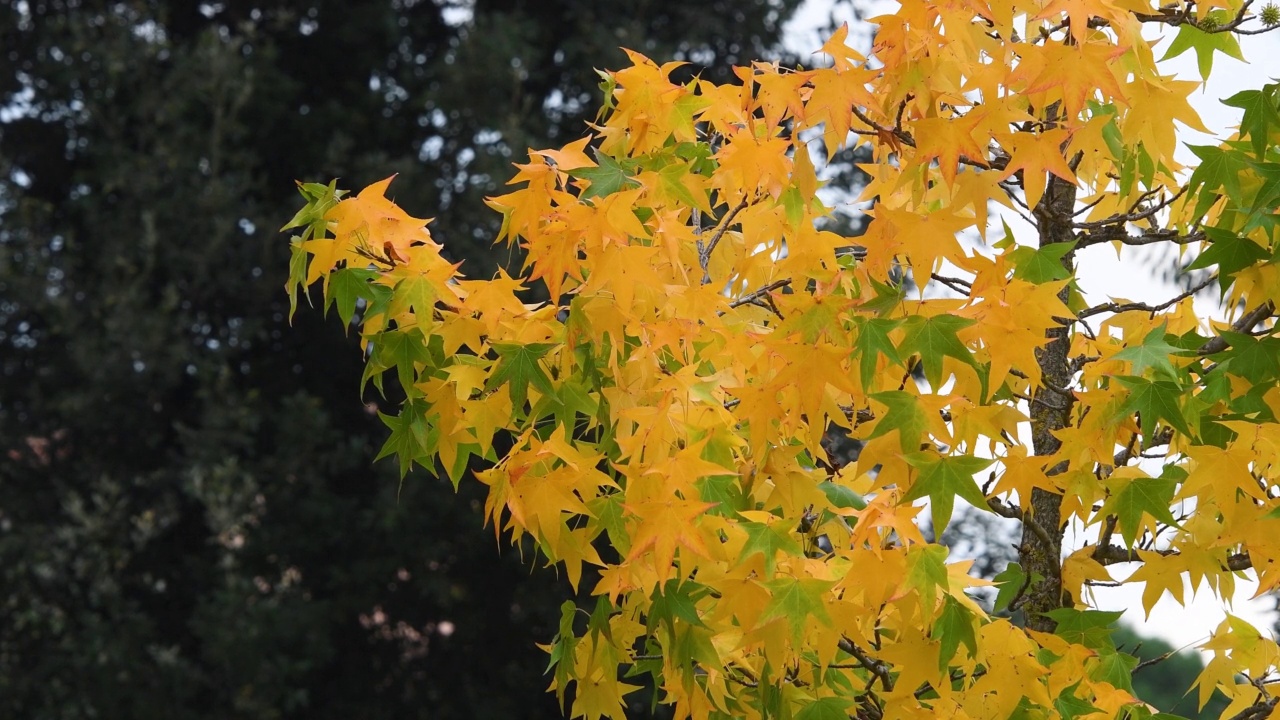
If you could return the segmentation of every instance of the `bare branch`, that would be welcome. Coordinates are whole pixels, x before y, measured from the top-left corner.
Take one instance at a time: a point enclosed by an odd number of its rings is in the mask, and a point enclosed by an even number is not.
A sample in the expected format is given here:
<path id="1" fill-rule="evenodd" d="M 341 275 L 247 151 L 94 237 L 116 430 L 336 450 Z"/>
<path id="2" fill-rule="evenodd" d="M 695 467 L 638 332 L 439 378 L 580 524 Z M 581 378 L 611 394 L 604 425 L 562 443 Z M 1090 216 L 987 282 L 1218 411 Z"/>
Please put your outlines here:
<path id="1" fill-rule="evenodd" d="M 869 655 L 856 644 L 847 638 L 841 638 L 838 643 L 838 647 L 845 652 L 857 659 L 862 667 L 870 671 L 877 680 L 878 678 L 886 692 L 892 692 L 895 683 L 890 673 L 890 668 L 888 664 Z"/>
<path id="2" fill-rule="evenodd" d="M 958 293 L 968 296 L 971 290 L 971 282 L 962 279 L 944 276 L 934 273 L 930 277 Z"/>
<path id="3" fill-rule="evenodd" d="M 1100 545 L 1095 548 L 1093 558 L 1103 565 L 1108 565 L 1126 562 L 1142 562 L 1143 560 L 1138 550 L 1125 548 L 1115 544 Z M 1245 570 L 1252 567 L 1251 559 L 1247 551 L 1229 555 L 1222 566 L 1224 570 L 1236 572 Z M 1179 551 L 1171 549 L 1163 549 L 1150 551 L 1166 557 L 1175 557 L 1180 555 Z"/>
<path id="4" fill-rule="evenodd" d="M 1185 187 L 1170 197 L 1142 210 L 1137 209 L 1150 197 L 1165 188 L 1161 186 L 1144 192 L 1126 214 L 1112 216 L 1098 221 L 1086 222 L 1072 222 L 1073 227 L 1088 230 L 1096 230 L 1110 226 L 1117 225 L 1149 219 L 1158 212 L 1166 208 L 1187 192 Z"/>
<path id="5" fill-rule="evenodd" d="M 1251 331 L 1260 322 L 1273 314 L 1275 310 L 1275 306 L 1270 300 L 1260 305 L 1237 320 L 1232 326 L 1232 332 L 1246 333 Z M 1231 345 L 1224 336 L 1218 335 L 1200 346 L 1197 350 L 1198 355 L 1209 355 L 1221 352 Z"/>
<path id="6" fill-rule="evenodd" d="M 1100 360 L 1100 356 L 1087 356 L 1082 354 L 1072 358 L 1069 365 L 1069 369 L 1072 375 L 1079 371 L 1087 364 Z"/>
<path id="7" fill-rule="evenodd" d="M 1139 452 L 1155 447 L 1167 444 L 1172 440 L 1173 434 L 1172 428 L 1165 427 L 1155 433 L 1153 437 L 1140 448 L 1135 450 Z M 1117 453 L 1113 459 L 1112 467 L 1123 467 L 1133 458 L 1135 451 L 1131 442 L 1131 446 Z"/>
<path id="8" fill-rule="evenodd" d="M 721 219 L 710 238 L 705 244 L 700 239 L 697 243 L 697 248 L 699 255 L 699 261 L 703 274 L 702 284 L 709 284 L 711 281 L 709 273 L 709 265 L 711 256 L 715 248 L 736 217 L 748 204 L 748 200 L 746 196 Z"/>
<path id="9" fill-rule="evenodd" d="M 763 299 L 767 298 L 772 291 L 777 290 L 790 285 L 792 281 L 790 278 L 787 278 L 775 281 L 756 290 L 740 298 L 730 302 L 729 307 L 735 308 L 750 304 L 760 304 Z M 776 314 L 776 308 L 767 308 L 774 310 Z"/>
<path id="10" fill-rule="evenodd" d="M 1205 241 L 1205 235 L 1201 230 L 1185 235 L 1170 229 L 1153 229 L 1144 231 L 1138 235 L 1130 235 L 1122 225 L 1108 225 L 1098 229 L 1081 233 L 1077 237 L 1077 249 L 1083 248 L 1107 242 L 1118 241 L 1125 245 L 1140 246 L 1166 242 L 1181 245 Z"/>
<path id="11" fill-rule="evenodd" d="M 1104 303 L 1083 310 L 1077 317 L 1081 319 L 1106 312 L 1118 313 L 1133 311 L 1142 311 L 1154 314 L 1162 311 L 1203 290 L 1217 280 L 1218 276 L 1214 274 L 1181 294 L 1163 303 L 1154 306 L 1144 303 Z"/>

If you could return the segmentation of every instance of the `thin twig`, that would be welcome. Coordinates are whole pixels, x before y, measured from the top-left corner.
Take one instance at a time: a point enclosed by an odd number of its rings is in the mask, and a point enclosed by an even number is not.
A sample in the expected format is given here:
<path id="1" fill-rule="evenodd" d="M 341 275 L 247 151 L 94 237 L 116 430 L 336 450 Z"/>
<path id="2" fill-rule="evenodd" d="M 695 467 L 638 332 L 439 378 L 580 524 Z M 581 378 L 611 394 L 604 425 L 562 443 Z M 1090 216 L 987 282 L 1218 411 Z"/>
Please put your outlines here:
<path id="1" fill-rule="evenodd" d="M 1094 230 L 1078 234 L 1077 249 L 1114 241 L 1130 246 L 1142 246 L 1165 242 L 1182 245 L 1205 241 L 1206 237 L 1202 230 L 1183 235 L 1175 230 L 1161 228 L 1148 230 L 1136 235 L 1129 234 L 1122 225 L 1110 225 Z"/>
<path id="2" fill-rule="evenodd" d="M 930 277 L 948 287 L 958 293 L 968 296 L 971 290 L 971 283 L 962 279 L 940 275 L 933 272 Z"/>
<path id="3" fill-rule="evenodd" d="M 790 285 L 792 281 L 790 278 L 787 278 L 775 281 L 756 290 L 740 298 L 730 302 L 729 307 L 735 308 L 750 304 L 756 304 L 766 297 L 773 291 Z"/>
<path id="4" fill-rule="evenodd" d="M 872 657 L 864 651 L 856 644 L 847 638 L 841 638 L 837 644 L 840 649 L 857 659 L 863 668 L 867 669 L 879 681 L 886 692 L 892 692 L 895 683 L 890 673 L 890 667 L 884 662 Z"/>
<path id="5" fill-rule="evenodd" d="M 704 245 L 700 239 L 698 243 L 699 261 L 703 274 L 702 284 L 709 284 L 711 280 L 709 273 L 710 258 L 715 248 L 736 217 L 748 204 L 748 200 L 746 196 L 723 217 L 717 225 L 709 240 Z"/>
<path id="6" fill-rule="evenodd" d="M 1165 302 L 1154 306 L 1144 303 L 1104 303 L 1085 309 L 1078 314 L 1077 319 L 1082 319 L 1106 312 L 1118 314 L 1123 312 L 1136 311 L 1148 312 L 1153 315 L 1175 305 L 1185 299 L 1198 293 L 1219 279 L 1217 275 L 1213 274 L 1188 290 Z"/>

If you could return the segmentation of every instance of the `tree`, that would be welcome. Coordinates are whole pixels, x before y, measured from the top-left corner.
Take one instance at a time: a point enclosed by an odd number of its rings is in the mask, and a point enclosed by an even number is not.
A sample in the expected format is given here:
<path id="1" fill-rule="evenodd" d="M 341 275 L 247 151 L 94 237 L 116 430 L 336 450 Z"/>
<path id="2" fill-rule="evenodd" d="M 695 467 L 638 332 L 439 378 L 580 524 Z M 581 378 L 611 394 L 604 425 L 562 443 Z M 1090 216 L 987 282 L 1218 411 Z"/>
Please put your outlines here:
<path id="1" fill-rule="evenodd" d="M 456 500 L 448 483 L 417 483 L 398 492 L 392 467 L 369 467 L 384 428 L 374 413 L 349 401 L 362 362 L 312 314 L 290 333 L 282 284 L 288 251 L 272 234 L 294 203 L 293 174 L 340 175 L 360 184 L 393 167 L 437 206 L 453 259 L 489 266 L 510 255 L 469 237 L 499 227 L 482 203 L 515 151 L 574 133 L 595 108 L 567 101 L 598 93 L 595 68 L 622 62 L 621 41 L 651 54 L 694 56 L 710 76 L 729 77 L 731 64 L 771 49 L 795 2 L 696 0 L 615 4 L 608 15 L 586 1 L 439 3 L 377 0 L 124 0 L 108 3 L 44 0 L 0 5 L 0 392 L 0 718 L 488 718 L 546 718 L 560 715 L 540 670 L 545 658 L 533 643 L 554 633 L 562 593 L 549 573 L 530 575 L 515 553 L 499 556 L 464 530 L 481 524 L 484 488 L 468 487 Z"/>
<path id="2" fill-rule="evenodd" d="M 1276 232 L 1280 84 L 1240 93 L 1225 102 L 1244 111 L 1238 136 L 1192 149 L 1201 163 L 1188 169 L 1175 157 L 1179 126 L 1202 127 L 1187 99 L 1203 82 L 1161 75 L 1146 28 L 1176 31 L 1168 56 L 1194 50 L 1207 77 L 1216 52 L 1239 55 L 1235 33 L 1262 32 L 1280 22 L 1280 9 L 1241 3 L 1058 2 L 949 4 L 907 0 L 880 25 L 870 59 L 848 47 L 844 28 L 822 47 L 830 66 L 793 70 L 762 62 L 737 70 L 737 82 L 670 81 L 674 69 L 632 52 L 630 66 L 606 75 L 606 103 L 590 134 L 556 149 L 533 151 L 492 207 L 503 215 L 499 237 L 528 251 L 524 276 L 473 280 L 444 259 L 424 223 L 387 199 L 390 177 L 348 197 L 331 185 L 302 184 L 288 291 L 322 282 L 324 306 L 359 328 L 366 382 L 383 392 L 389 374 L 405 398 L 381 417 L 391 431 L 380 455 L 460 481 L 476 458 L 494 533 L 534 540 L 541 555 L 596 597 L 586 609 L 567 602 L 550 653 L 554 688 L 573 716 L 617 717 L 636 677 L 649 677 L 678 717 L 1005 717 L 1152 716 L 1132 692 L 1136 658 L 1116 646 L 1110 631 L 1120 613 L 1097 610 L 1090 589 L 1096 583 L 1143 582 L 1146 610 L 1167 592 L 1180 601 L 1185 578 L 1226 598 L 1249 573 L 1265 592 L 1280 584 L 1275 442 L 1277 435 Z M 1161 244 L 1191 252 L 1192 290 L 1157 304 L 1112 300 L 1090 305 L 1074 284 L 1079 254 Z M 957 500 L 1021 523 L 1018 559 L 998 574 L 996 608 L 1021 610 L 1025 628 L 985 612 L 965 591 L 980 582 L 917 527 L 924 499 L 935 533 L 944 534 Z M 1277 644 L 1231 615 L 1202 648 L 1212 655 L 1196 684 L 1201 707 L 1217 689 L 1230 700 L 1223 717 L 1264 717 L 1273 710 Z M 818 226 L 827 213 L 811 142 L 831 153 L 846 143 L 869 145 L 873 221 L 857 243 Z M 989 227 L 991 201 L 1023 216 L 1032 232 L 1009 230 L 985 252 L 965 252 L 956 233 Z M 855 462 L 830 463 L 821 444 L 831 422 L 864 444 Z M 1216 289 L 1230 320 L 1197 316 L 1192 294 Z M 1091 528 L 1098 539 L 1078 549 L 1063 548 L 1068 526 Z M 544 286 L 551 302 L 525 303 L 526 285 Z M 1108 566 L 1137 563 L 1126 579 Z"/>

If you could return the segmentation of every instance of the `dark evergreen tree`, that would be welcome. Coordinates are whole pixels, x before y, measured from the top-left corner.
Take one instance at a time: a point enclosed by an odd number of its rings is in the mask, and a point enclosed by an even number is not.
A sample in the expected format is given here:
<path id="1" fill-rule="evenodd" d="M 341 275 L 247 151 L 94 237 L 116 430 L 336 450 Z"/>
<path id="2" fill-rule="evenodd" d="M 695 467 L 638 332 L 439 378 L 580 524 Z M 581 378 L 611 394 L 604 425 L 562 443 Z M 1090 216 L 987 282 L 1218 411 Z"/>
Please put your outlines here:
<path id="1" fill-rule="evenodd" d="M 394 194 L 409 209 L 439 215 L 434 229 L 456 258 L 491 268 L 493 217 L 480 203 L 526 149 L 577 134 L 599 100 L 591 68 L 620 66 L 622 44 L 658 58 L 686 57 L 696 70 L 722 77 L 730 64 L 776 52 L 777 31 L 798 0 L 685 0 L 681 2 L 326 0 L 149 1 L 0 0 L 0 618 L 0 718 L 558 717 L 541 673 L 547 659 L 533 646 L 554 634 L 562 588 L 549 571 L 528 574 L 513 551 L 501 557 L 481 525 L 479 502 L 457 503 L 447 482 L 415 473 L 400 487 L 392 465 L 367 465 L 385 435 L 371 394 L 366 413 L 352 402 L 359 352 L 314 311 L 298 315 L 311 329 L 287 332 L 286 240 L 275 232 L 297 205 L 291 181 L 341 178 L 351 188 L 400 171 Z M 317 358 L 349 357 L 345 368 Z"/>

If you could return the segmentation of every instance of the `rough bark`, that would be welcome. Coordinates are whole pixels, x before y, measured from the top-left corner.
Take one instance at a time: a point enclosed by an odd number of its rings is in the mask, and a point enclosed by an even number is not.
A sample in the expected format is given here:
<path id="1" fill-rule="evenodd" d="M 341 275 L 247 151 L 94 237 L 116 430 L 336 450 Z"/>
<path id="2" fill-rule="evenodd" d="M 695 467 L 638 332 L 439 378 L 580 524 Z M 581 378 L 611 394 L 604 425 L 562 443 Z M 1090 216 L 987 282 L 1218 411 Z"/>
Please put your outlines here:
<path id="1" fill-rule="evenodd" d="M 1044 578 L 1030 586 L 1022 606 L 1026 614 L 1028 628 L 1051 633 L 1057 625 L 1043 613 L 1070 605 L 1070 599 L 1064 597 L 1061 583 L 1060 566 L 1062 537 L 1061 494 L 1035 488 L 1025 510 L 1031 515 L 1030 520 L 1044 529 L 1051 543 L 1047 543 L 1025 522 L 1018 554 L 1024 571 Z M 1045 333 L 1051 339 L 1037 355 L 1044 385 L 1034 390 L 1030 410 L 1033 434 L 1033 449 L 1037 456 L 1053 455 L 1061 445 L 1054 432 L 1069 425 L 1072 399 L 1053 388 L 1066 388 L 1072 383 L 1069 363 L 1070 343 L 1070 323 L 1064 318 L 1061 324 Z M 1071 241 L 1073 237 L 1070 224 L 1076 197 L 1076 186 L 1050 175 L 1045 194 L 1033 213 L 1038 224 L 1040 246 Z M 1061 261 L 1069 272 L 1074 271 L 1074 253 L 1067 253 Z M 1060 463 L 1047 470 L 1050 476 L 1066 471 L 1066 463 Z M 1066 302 L 1068 291 L 1064 288 L 1059 298 Z"/>

